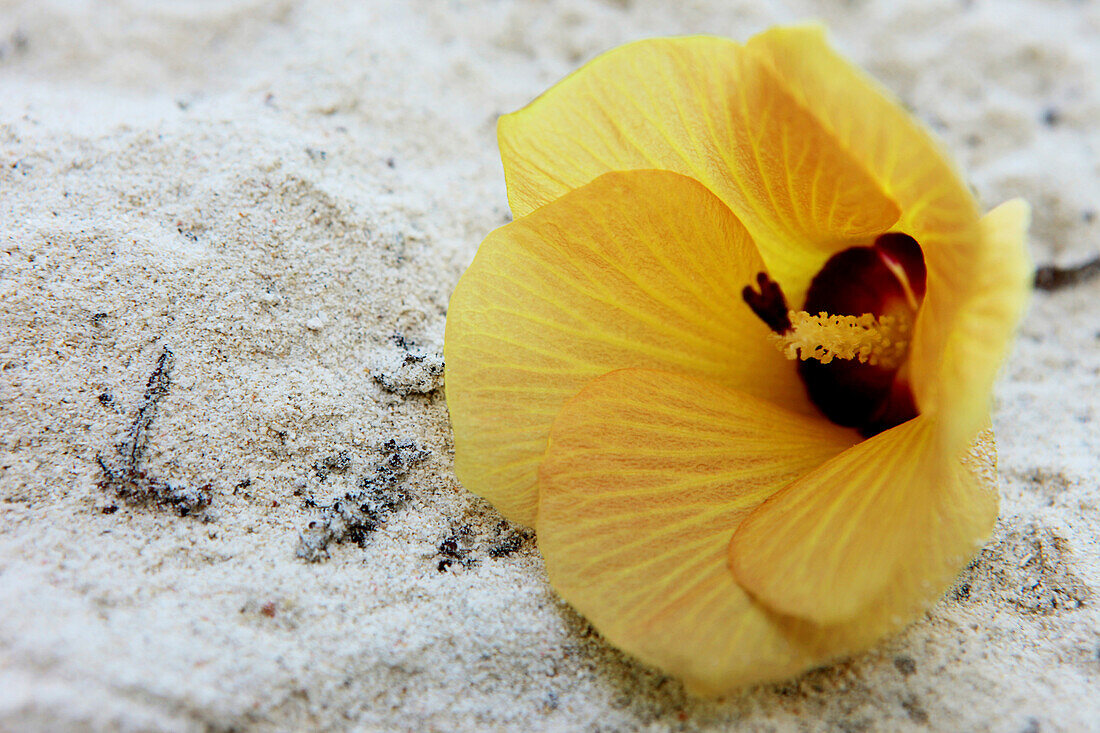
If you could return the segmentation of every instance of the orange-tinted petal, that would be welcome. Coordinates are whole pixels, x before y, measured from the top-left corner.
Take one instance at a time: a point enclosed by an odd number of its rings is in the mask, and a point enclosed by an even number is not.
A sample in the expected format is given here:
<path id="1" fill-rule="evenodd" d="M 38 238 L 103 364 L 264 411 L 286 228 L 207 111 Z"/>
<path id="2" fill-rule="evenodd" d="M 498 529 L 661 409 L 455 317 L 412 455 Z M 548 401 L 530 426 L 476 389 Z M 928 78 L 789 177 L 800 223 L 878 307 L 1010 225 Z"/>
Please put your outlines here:
<path id="1" fill-rule="evenodd" d="M 785 625 L 753 602 L 736 583 L 727 566 L 727 548 L 731 534 L 743 517 L 774 491 L 850 446 L 859 436 L 818 417 L 796 414 L 709 381 L 665 372 L 631 369 L 613 372 L 591 382 L 564 407 L 554 423 L 540 475 L 538 539 L 553 586 L 615 645 L 685 680 L 693 690 L 710 694 L 724 692 L 738 685 L 780 678 L 821 662 L 821 650 L 788 641 Z"/>
<path id="2" fill-rule="evenodd" d="M 962 298 L 943 338 L 942 351 L 936 352 L 928 341 L 915 341 L 910 359 L 927 367 L 914 371 L 914 376 L 923 375 L 924 412 L 937 415 L 945 451 L 967 444 L 987 421 L 993 382 L 1005 358 L 1026 306 L 1034 275 L 1026 247 L 1029 207 L 1023 200 L 1014 200 L 999 206 L 981 219 L 980 228 L 982 247 L 979 258 L 965 269 L 970 279 L 967 297 Z"/>
<path id="3" fill-rule="evenodd" d="M 823 28 L 817 26 L 771 29 L 751 39 L 745 47 L 771 67 L 795 99 L 811 108 L 820 121 L 875 178 L 885 193 L 900 205 L 901 217 L 895 228 L 914 236 L 922 246 L 928 273 L 926 299 L 915 329 L 909 373 L 917 403 L 923 413 L 941 415 L 946 438 L 956 450 L 971 442 L 984 418 L 992 377 L 1002 359 L 1025 303 L 1030 271 L 1023 240 L 1027 214 L 1022 202 L 979 223 L 978 206 L 938 142 L 886 91 L 862 71 L 848 63 L 828 46 Z M 973 369 L 966 363 L 973 357 Z"/>
<path id="4" fill-rule="evenodd" d="M 823 127 L 835 136 L 849 154 L 870 172 L 886 195 L 897 203 L 902 213 L 896 228 L 915 237 L 927 251 L 942 246 L 959 246 L 952 242 L 954 236 L 971 231 L 978 217 L 977 206 L 940 145 L 893 96 L 867 74 L 851 64 L 829 47 L 823 27 L 815 25 L 773 28 L 750 39 L 745 48 L 773 71 L 791 97 L 811 111 Z"/>
<path id="5" fill-rule="evenodd" d="M 965 469 L 959 459 L 942 453 L 933 419 L 921 416 L 862 442 L 769 498 L 740 525 L 730 545 L 730 563 L 738 582 L 759 601 L 776 612 L 822 624 L 888 622 L 890 614 L 908 617 L 915 609 L 937 598 L 989 533 L 998 511 L 991 475 Z"/>
<path id="6" fill-rule="evenodd" d="M 652 39 L 629 44 L 602 55 L 558 84 L 525 108 L 500 120 L 498 134 L 513 213 L 521 216 L 608 171 L 650 168 L 665 169 L 691 176 L 708 187 L 729 206 L 751 232 L 773 277 L 780 281 L 795 304 L 799 304 L 807 282 L 832 252 L 886 231 L 898 219 L 899 209 L 864 168 L 813 115 L 813 101 L 799 102 L 790 95 L 769 65 L 731 41 L 709 37 Z"/>
<path id="7" fill-rule="evenodd" d="M 537 508 L 537 471 L 551 423 L 564 403 L 588 381 L 613 369 L 629 367 L 662 368 L 711 378 L 795 409 L 810 410 L 792 364 L 766 343 L 767 329 L 742 302 L 740 291 L 764 265 L 747 233 L 725 205 L 698 182 L 667 171 L 611 173 L 490 234 L 457 286 L 450 303 L 445 337 L 446 391 L 455 437 L 455 473 L 467 488 L 489 499 L 506 517 L 532 526 Z"/>

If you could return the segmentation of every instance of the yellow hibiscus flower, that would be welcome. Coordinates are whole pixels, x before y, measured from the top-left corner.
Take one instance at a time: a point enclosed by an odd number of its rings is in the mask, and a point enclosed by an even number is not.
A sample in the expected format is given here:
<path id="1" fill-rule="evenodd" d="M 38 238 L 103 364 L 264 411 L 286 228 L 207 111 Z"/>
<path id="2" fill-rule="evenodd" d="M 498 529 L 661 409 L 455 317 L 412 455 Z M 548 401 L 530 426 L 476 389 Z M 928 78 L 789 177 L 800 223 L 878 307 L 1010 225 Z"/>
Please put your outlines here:
<path id="1" fill-rule="evenodd" d="M 1028 206 L 1013 200 L 984 216 L 931 136 L 870 79 L 830 50 L 819 27 L 771 29 L 743 45 L 710 36 L 638 41 L 600 56 L 498 125 L 513 222 L 488 235 L 451 298 L 445 335 L 446 394 L 454 430 L 456 476 L 510 519 L 535 528 L 552 585 L 613 644 L 680 678 L 696 693 L 721 694 L 738 686 L 783 678 L 867 647 L 912 620 L 937 599 L 991 529 L 997 512 L 988 412 L 992 383 L 1023 310 L 1032 273 L 1025 249 Z"/>

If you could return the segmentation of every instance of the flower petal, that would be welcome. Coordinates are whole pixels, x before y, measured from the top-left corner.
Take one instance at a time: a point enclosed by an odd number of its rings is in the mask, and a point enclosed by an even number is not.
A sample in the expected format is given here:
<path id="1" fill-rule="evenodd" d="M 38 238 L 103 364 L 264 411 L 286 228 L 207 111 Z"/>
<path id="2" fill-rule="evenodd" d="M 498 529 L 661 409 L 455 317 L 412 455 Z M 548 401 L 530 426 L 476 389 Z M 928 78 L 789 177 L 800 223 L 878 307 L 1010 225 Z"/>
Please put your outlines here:
<path id="1" fill-rule="evenodd" d="M 818 417 L 796 414 L 706 380 L 658 371 L 631 369 L 612 372 L 591 382 L 564 407 L 554 423 L 541 471 L 538 540 L 553 586 L 613 644 L 685 680 L 696 691 L 714 695 L 738 685 L 781 678 L 821 661 L 817 654 L 787 640 L 785 625 L 754 603 L 736 583 L 726 564 L 728 540 L 742 518 L 774 491 L 850 446 L 859 436 Z"/>
<path id="2" fill-rule="evenodd" d="M 811 411 L 793 365 L 767 344 L 767 329 L 741 300 L 740 291 L 764 265 L 748 234 L 726 206 L 699 183 L 668 171 L 638 171 L 608 174 L 489 235 L 451 298 L 445 334 L 446 393 L 455 435 L 456 475 L 467 488 L 489 499 L 507 518 L 533 526 L 537 504 L 537 471 L 551 423 L 563 404 L 593 378 L 624 366 L 662 368 L 711 378 L 797 410 Z"/>
<path id="3" fill-rule="evenodd" d="M 773 277 L 782 284 L 794 304 L 800 303 L 807 282 L 831 253 L 886 231 L 898 219 L 899 209 L 861 165 L 811 113 L 812 105 L 794 100 L 769 65 L 731 41 L 709 37 L 642 40 L 605 53 L 549 90 L 526 108 L 500 119 L 498 134 L 513 213 L 522 215 L 607 171 L 656 168 L 687 174 L 707 186 L 733 210 L 752 234 Z"/>
<path id="4" fill-rule="evenodd" d="M 922 414 L 961 415 L 961 420 L 943 418 L 941 425 L 951 449 L 959 449 L 972 441 L 984 418 L 993 375 L 999 365 L 1022 312 L 1030 279 L 1030 267 L 1023 242 L 1027 210 L 1022 202 L 979 223 L 977 204 L 937 141 L 879 84 L 831 50 L 820 25 L 771 29 L 751 39 L 745 47 L 771 67 L 795 99 L 813 109 L 820 121 L 877 180 L 885 193 L 901 206 L 901 217 L 895 228 L 911 235 L 921 244 L 927 268 L 927 296 L 915 329 L 910 360 L 912 388 Z"/>
<path id="5" fill-rule="evenodd" d="M 951 328 L 944 338 L 942 351 L 935 355 L 927 353 L 931 345 L 926 341 L 915 341 L 911 358 L 936 365 L 923 389 L 925 413 L 938 415 L 944 449 L 949 450 L 969 442 L 988 420 L 993 382 L 1009 350 L 1012 339 L 1023 316 L 1034 276 L 1026 245 L 1026 236 L 1030 215 L 1028 203 L 1017 199 L 1001 205 L 980 219 L 980 232 L 983 245 L 980 258 L 966 269 L 970 282 L 970 296 L 959 307 L 950 323 Z"/>
<path id="6" fill-rule="evenodd" d="M 934 422 L 923 415 L 862 442 L 769 498 L 740 525 L 730 544 L 730 564 L 739 583 L 771 610 L 820 624 L 855 622 L 888 624 L 890 616 L 910 618 L 917 609 L 938 597 L 992 529 L 998 511 L 992 473 L 983 466 L 965 467 L 961 461 L 942 454 Z M 992 456 L 991 442 L 981 447 L 987 459 Z"/>
<path id="7" fill-rule="evenodd" d="M 925 250 L 936 247 L 941 239 L 971 230 L 978 217 L 977 205 L 940 146 L 923 127 L 888 91 L 829 47 L 824 28 L 818 25 L 773 28 L 750 39 L 745 49 L 771 69 L 793 99 L 806 106 L 852 157 L 870 172 L 883 192 L 900 206 L 902 216 L 896 228 L 915 237 Z"/>

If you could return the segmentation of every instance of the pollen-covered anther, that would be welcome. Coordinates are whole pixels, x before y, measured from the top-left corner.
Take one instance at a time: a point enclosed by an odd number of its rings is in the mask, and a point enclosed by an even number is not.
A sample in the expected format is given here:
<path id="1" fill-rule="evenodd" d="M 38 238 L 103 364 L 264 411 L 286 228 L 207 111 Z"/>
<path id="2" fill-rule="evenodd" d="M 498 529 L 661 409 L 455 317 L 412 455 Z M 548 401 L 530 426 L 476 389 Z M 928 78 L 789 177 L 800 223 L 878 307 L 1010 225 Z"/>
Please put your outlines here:
<path id="1" fill-rule="evenodd" d="M 791 311 L 789 315 L 792 326 L 787 332 L 770 334 L 769 339 L 790 359 L 815 359 L 826 365 L 835 359 L 854 360 L 888 369 L 897 369 L 906 357 L 912 325 L 912 320 L 894 315 L 875 316 L 869 313 L 858 316 L 839 316 L 822 312 L 815 315 L 802 311 Z"/>

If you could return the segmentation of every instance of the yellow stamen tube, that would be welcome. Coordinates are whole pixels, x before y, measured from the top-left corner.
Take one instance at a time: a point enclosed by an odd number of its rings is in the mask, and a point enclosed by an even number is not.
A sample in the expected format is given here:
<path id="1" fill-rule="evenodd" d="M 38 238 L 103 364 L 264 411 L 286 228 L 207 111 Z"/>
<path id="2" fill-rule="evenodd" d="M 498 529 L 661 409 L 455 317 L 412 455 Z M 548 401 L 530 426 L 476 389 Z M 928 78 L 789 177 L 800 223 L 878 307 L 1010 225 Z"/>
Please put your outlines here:
<path id="1" fill-rule="evenodd" d="M 900 366 L 906 355 L 912 324 L 910 320 L 894 315 L 875 316 L 869 313 L 858 316 L 838 316 L 822 312 L 815 315 L 802 311 L 789 311 L 792 328 L 781 334 L 770 334 L 770 338 L 788 359 L 815 359 L 826 365 L 834 359 L 855 360 L 888 369 L 894 369 Z"/>

